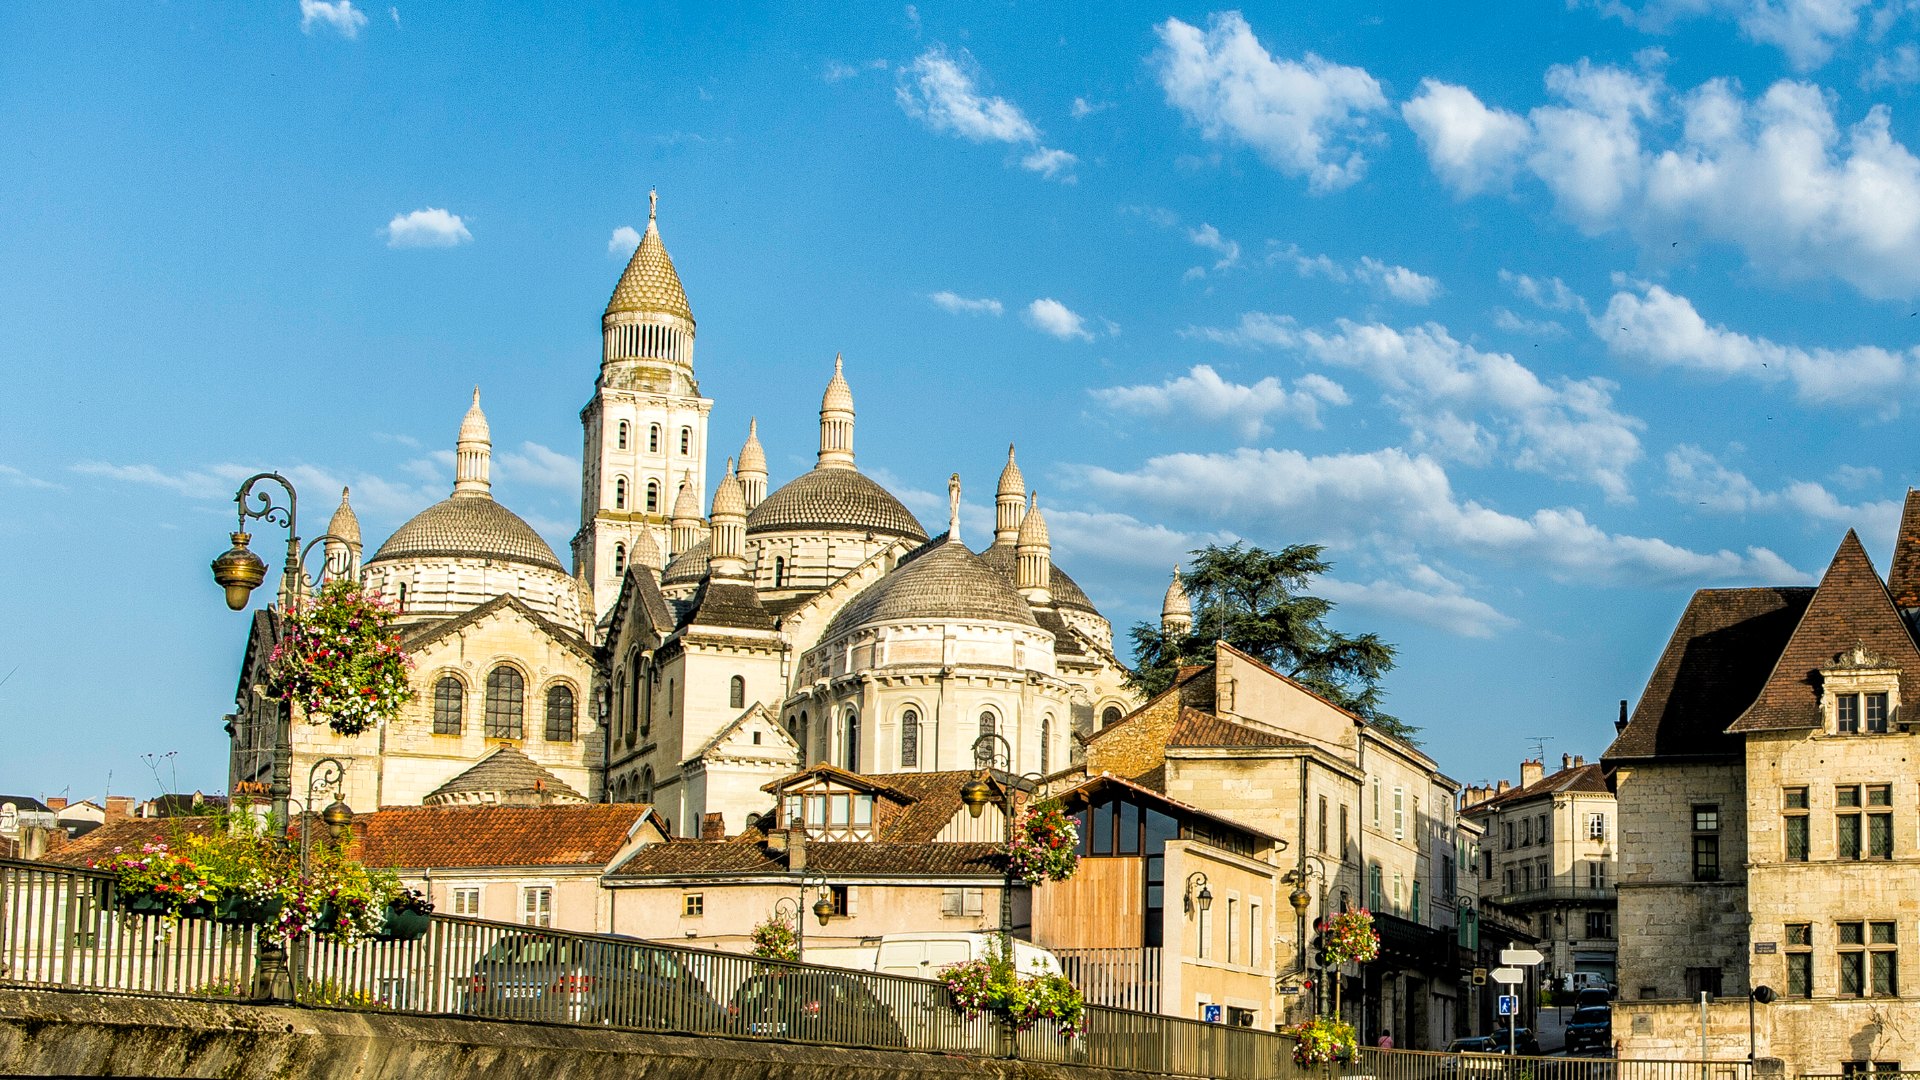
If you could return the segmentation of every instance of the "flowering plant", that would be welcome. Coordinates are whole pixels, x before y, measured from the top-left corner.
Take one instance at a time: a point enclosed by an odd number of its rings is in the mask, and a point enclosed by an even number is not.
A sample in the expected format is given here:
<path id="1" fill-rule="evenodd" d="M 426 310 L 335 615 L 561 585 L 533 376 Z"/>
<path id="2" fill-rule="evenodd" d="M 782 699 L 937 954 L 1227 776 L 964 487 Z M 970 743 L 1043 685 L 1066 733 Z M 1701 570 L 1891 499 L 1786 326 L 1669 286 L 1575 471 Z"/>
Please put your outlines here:
<path id="1" fill-rule="evenodd" d="M 1009 859 L 1013 875 L 1031 885 L 1049 881 L 1059 882 L 1069 879 L 1076 870 L 1078 834 L 1075 824 L 1056 800 L 1047 800 L 1028 805 L 1017 818 L 1011 841 L 1003 847 L 1003 854 Z"/>
<path id="2" fill-rule="evenodd" d="M 412 663 L 390 625 L 395 611 L 385 600 L 346 579 L 327 582 L 318 596 L 289 609 L 283 617 L 283 636 L 269 656 L 268 695 L 302 706 L 315 724 L 323 715 L 336 733 L 351 736 L 392 718 L 415 696 L 407 675 Z"/>
<path id="3" fill-rule="evenodd" d="M 1380 941 L 1369 910 L 1361 908 L 1336 913 L 1328 918 L 1326 928 L 1328 955 L 1334 964 L 1352 961 L 1364 963 L 1372 961 L 1378 956 Z"/>
<path id="4" fill-rule="evenodd" d="M 750 935 L 753 955 L 767 959 L 796 961 L 800 959 L 794 924 L 783 916 L 775 914 L 753 927 Z"/>
<path id="5" fill-rule="evenodd" d="M 987 957 L 947 966 L 937 976 L 947 986 L 954 1009 L 970 1019 L 984 1012 L 992 1014 L 1018 1031 L 1026 1030 L 1042 1019 L 1054 1020 L 1065 1037 L 1076 1038 L 1085 1031 L 1085 1006 L 1083 994 L 1064 976 L 1039 969 L 1028 975 L 1019 974 L 1010 958 L 1010 950 L 1003 948 L 991 950 Z"/>
<path id="6" fill-rule="evenodd" d="M 220 896 L 226 883 L 211 877 L 186 854 L 174 850 L 165 843 L 146 843 L 136 853 L 117 849 L 112 855 L 92 861 L 92 867 L 113 873 L 116 877 L 120 896 L 137 907 L 160 910 L 169 924 L 176 923 L 184 915 L 208 909 Z"/>
<path id="7" fill-rule="evenodd" d="M 348 858 L 339 850 L 322 848 L 307 889 L 307 902 L 316 909 L 314 932 L 350 946 L 379 935 L 384 927 L 387 906 L 394 898 L 406 891 L 392 872 L 367 867 Z"/>
<path id="8" fill-rule="evenodd" d="M 1311 1019 L 1287 1028 L 1286 1033 L 1295 1039 L 1293 1057 L 1296 1064 L 1301 1066 L 1352 1062 L 1357 1060 L 1359 1052 L 1357 1033 L 1352 1025 L 1336 1017 L 1316 1016 Z"/>

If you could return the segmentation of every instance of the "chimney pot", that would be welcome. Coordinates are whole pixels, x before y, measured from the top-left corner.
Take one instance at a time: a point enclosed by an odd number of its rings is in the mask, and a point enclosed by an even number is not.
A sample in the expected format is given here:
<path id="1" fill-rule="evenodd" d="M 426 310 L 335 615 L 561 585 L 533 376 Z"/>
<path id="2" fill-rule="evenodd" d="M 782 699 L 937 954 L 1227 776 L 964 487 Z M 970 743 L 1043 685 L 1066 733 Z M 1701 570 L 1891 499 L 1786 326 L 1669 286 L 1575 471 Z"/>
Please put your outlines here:
<path id="1" fill-rule="evenodd" d="M 50 796 L 45 801 L 47 806 L 56 813 L 66 808 L 68 801 L 65 797 L 59 796 Z"/>
<path id="2" fill-rule="evenodd" d="M 1512 788 L 1510 782 L 1504 778 L 1499 780 L 1496 789 L 1496 794 L 1503 794 Z"/>
<path id="3" fill-rule="evenodd" d="M 1620 699 L 1619 703 L 1618 718 L 1616 721 L 1616 732 L 1623 731 L 1628 724 L 1628 703 L 1627 699 Z"/>
<path id="4" fill-rule="evenodd" d="M 1521 774 L 1519 785 L 1524 788 L 1537 782 L 1542 778 L 1544 767 L 1544 762 L 1539 760 L 1528 760 L 1521 763 Z"/>
<path id="5" fill-rule="evenodd" d="M 131 796 L 116 796 L 108 795 L 105 801 L 105 820 L 111 821 L 125 819 L 131 816 L 134 800 Z"/>
<path id="6" fill-rule="evenodd" d="M 703 815 L 701 829 L 701 840 L 723 840 L 726 836 L 726 830 L 723 813 L 717 812 L 711 812 Z"/>
<path id="7" fill-rule="evenodd" d="M 1585 763 L 1583 755 L 1573 755 L 1573 766 L 1576 768 L 1583 767 Z"/>
<path id="8" fill-rule="evenodd" d="M 1573 765 L 1573 760 L 1571 754 L 1563 753 L 1562 759 L 1562 770 L 1571 768 Z"/>

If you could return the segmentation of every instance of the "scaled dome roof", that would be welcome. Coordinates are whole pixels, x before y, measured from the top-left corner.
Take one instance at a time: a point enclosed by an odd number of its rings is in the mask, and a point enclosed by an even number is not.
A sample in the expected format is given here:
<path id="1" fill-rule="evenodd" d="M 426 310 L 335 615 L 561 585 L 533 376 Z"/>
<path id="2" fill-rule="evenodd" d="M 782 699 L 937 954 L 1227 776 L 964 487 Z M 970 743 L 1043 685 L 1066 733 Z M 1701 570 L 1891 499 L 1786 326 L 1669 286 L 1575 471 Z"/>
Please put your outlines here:
<path id="1" fill-rule="evenodd" d="M 1000 574 L 961 543 L 941 541 L 926 546 L 856 596 L 836 615 L 820 640 L 825 641 L 860 626 L 891 621 L 929 621 L 978 620 L 1037 626 L 1028 603 Z"/>
<path id="2" fill-rule="evenodd" d="M 788 482 L 762 500 L 747 518 L 747 535 L 783 530 L 815 529 L 880 533 L 924 542 L 928 535 L 914 516 L 892 495 L 872 479 L 851 468 L 817 468 Z"/>
<path id="3" fill-rule="evenodd" d="M 522 563 L 565 574 L 565 569 L 544 539 L 521 518 L 489 497 L 453 496 L 422 510 L 393 533 L 367 564 L 423 557 L 458 558 L 477 557 Z"/>
<path id="4" fill-rule="evenodd" d="M 1071 577 L 1055 562 L 1050 562 L 1049 590 L 1055 606 L 1084 611 L 1096 615 L 1100 614 L 1090 599 Z M 1017 556 L 1014 544 L 997 542 L 979 552 L 979 557 L 1011 583 L 1016 576 Z"/>
<path id="5" fill-rule="evenodd" d="M 708 575 L 711 555 L 711 540 L 703 539 L 684 552 L 676 554 L 667 564 L 661 580 L 662 586 L 687 583 L 696 583 Z"/>

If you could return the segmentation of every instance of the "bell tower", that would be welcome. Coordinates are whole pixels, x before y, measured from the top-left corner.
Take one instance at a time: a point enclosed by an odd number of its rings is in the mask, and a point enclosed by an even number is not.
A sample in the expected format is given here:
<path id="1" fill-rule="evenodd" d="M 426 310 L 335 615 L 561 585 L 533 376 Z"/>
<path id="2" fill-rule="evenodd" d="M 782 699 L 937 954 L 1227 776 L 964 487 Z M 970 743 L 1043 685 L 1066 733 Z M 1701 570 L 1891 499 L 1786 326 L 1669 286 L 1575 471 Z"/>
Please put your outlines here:
<path id="1" fill-rule="evenodd" d="M 617 284 L 602 316 L 602 358 L 594 395 L 580 413 L 584 432 L 581 526 L 572 543 L 576 571 L 591 584 L 596 622 L 617 600 L 624 567 L 638 551 L 669 549 L 672 504 L 680 483 L 689 482 L 695 491 L 705 490 L 706 428 L 713 401 L 701 397 L 693 366 L 695 322 L 677 271 L 663 244 L 657 224 L 657 193 L 650 192 L 648 226 Z"/>

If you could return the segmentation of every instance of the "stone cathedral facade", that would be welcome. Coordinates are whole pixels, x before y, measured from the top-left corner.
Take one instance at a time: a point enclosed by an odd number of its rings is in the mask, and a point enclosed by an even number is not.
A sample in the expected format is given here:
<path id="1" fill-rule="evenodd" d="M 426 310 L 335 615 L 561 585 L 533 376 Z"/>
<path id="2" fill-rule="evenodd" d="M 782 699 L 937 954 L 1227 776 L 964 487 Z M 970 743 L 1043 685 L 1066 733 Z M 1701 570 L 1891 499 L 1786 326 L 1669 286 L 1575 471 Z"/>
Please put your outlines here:
<path id="1" fill-rule="evenodd" d="M 651 210 L 647 228 L 604 309 L 599 373 L 584 409 L 580 528 L 571 541 L 572 573 L 530 525 L 491 497 L 490 440 L 478 390 L 459 432 L 455 490 L 405 523 L 362 564 L 357 523 L 345 495 L 329 531 L 352 541 L 330 547 L 331 563 L 401 605 L 403 640 L 415 659 L 416 700 L 397 721 L 351 740 L 296 723 L 293 773 L 296 804 L 313 764 L 328 756 L 348 761 L 345 797 L 354 808 L 423 803 L 622 801 L 653 803 L 683 837 L 738 827 L 773 804 L 764 786 L 816 763 L 858 774 L 968 769 L 979 736 L 995 734 L 996 763 L 1017 772 L 1058 772 L 1080 758 L 1079 740 L 1134 708 L 1108 622 L 1054 559 L 1044 515 L 1028 494 L 1011 446 L 998 476 L 995 531 L 971 547 L 958 528 L 960 476 L 951 479 L 949 522 L 938 537 L 856 464 L 854 395 L 842 360 L 836 356 L 818 410 L 816 467 L 775 485 L 756 420 L 723 468 L 708 467 L 708 400 L 694 374 L 696 320 Z M 278 626 L 273 611 L 256 615 L 229 726 L 235 791 L 265 786 L 276 706 L 257 692 Z M 1165 603 L 1171 618 L 1185 608 L 1176 582 Z"/>

